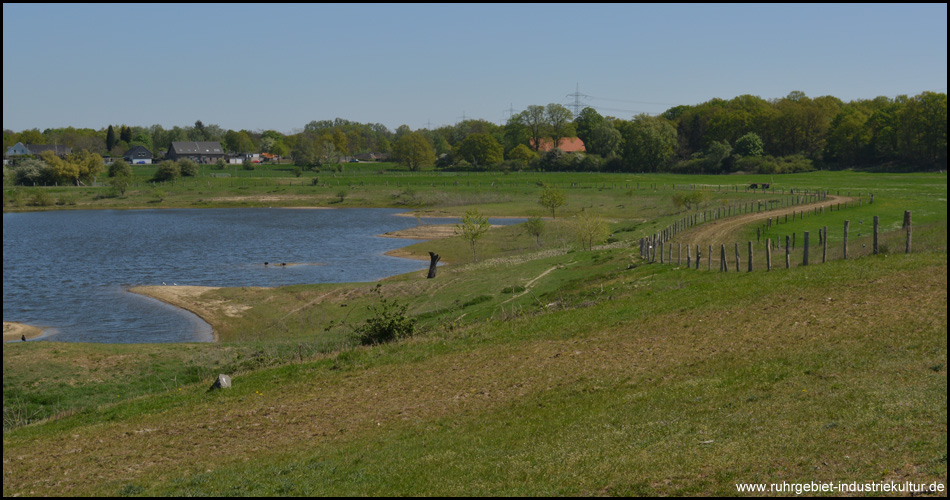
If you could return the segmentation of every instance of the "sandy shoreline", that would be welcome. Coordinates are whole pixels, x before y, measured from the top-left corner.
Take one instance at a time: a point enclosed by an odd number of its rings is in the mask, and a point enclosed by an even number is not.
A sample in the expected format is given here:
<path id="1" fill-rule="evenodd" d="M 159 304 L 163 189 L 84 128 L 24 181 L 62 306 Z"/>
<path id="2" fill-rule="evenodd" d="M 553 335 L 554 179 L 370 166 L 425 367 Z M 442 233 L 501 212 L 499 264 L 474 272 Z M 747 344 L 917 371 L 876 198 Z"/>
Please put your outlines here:
<path id="1" fill-rule="evenodd" d="M 217 324 L 222 320 L 222 316 L 231 317 L 237 316 L 250 307 L 227 304 L 224 300 L 203 297 L 206 292 L 219 289 L 221 287 L 193 286 L 136 286 L 128 289 L 129 292 L 147 296 L 186 310 L 195 314 L 210 325 L 211 324 L 214 341 L 218 341 Z"/>
<path id="2" fill-rule="evenodd" d="M 3 342 L 7 342 L 11 341 L 20 340 L 25 336 L 26 339 L 30 339 L 38 337 L 43 334 L 43 330 L 37 327 L 15 322 L 5 322 L 3 324 Z"/>

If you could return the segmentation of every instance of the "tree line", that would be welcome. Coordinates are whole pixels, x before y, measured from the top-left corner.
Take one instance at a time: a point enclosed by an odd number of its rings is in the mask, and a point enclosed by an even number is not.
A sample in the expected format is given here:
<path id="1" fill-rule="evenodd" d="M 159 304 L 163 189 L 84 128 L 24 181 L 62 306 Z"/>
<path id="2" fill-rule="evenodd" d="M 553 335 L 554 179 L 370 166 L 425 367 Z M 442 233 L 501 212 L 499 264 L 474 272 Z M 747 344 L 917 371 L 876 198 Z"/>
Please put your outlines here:
<path id="1" fill-rule="evenodd" d="M 737 172 L 780 173 L 825 169 L 887 167 L 914 170 L 947 169 L 947 94 L 927 92 L 911 97 L 905 95 L 844 102 L 832 96 L 810 98 L 797 90 L 782 98 L 769 100 L 745 94 L 730 100 L 715 99 L 699 104 L 674 107 L 657 116 L 643 114 L 626 119 L 603 115 L 588 107 L 575 116 L 563 104 L 532 105 L 500 125 L 482 119 L 471 119 L 433 129 L 412 129 L 404 124 L 393 131 L 378 123 L 364 124 L 343 119 L 311 121 L 298 132 L 287 134 L 276 131 L 226 130 L 217 125 L 196 121 L 193 126 L 178 127 L 110 125 L 102 130 L 68 128 L 3 132 L 4 149 L 18 142 L 26 144 L 59 144 L 101 155 L 119 156 L 137 144 L 159 154 L 176 141 L 218 141 L 229 152 L 262 152 L 290 158 L 299 166 L 314 168 L 362 153 L 382 153 L 412 169 L 430 168 L 472 170 L 511 169 L 636 172 L 719 173 Z M 565 153 L 557 147 L 567 137 L 579 137 L 587 148 L 585 153 Z"/>

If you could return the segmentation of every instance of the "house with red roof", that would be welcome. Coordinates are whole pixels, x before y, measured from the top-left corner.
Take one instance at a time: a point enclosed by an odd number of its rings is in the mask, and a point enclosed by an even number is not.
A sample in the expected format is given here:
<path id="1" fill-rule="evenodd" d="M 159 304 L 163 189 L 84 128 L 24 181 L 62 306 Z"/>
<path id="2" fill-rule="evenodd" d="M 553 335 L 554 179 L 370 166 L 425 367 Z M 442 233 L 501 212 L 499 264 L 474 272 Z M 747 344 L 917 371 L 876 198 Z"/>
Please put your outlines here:
<path id="1" fill-rule="evenodd" d="M 558 147 L 564 152 L 586 152 L 586 148 L 582 140 L 576 137 L 571 138 L 563 138 L 561 139 Z M 546 152 L 553 149 L 553 141 L 549 138 L 545 138 L 541 140 L 538 152 Z M 533 139 L 531 143 L 532 148 L 534 146 Z"/>

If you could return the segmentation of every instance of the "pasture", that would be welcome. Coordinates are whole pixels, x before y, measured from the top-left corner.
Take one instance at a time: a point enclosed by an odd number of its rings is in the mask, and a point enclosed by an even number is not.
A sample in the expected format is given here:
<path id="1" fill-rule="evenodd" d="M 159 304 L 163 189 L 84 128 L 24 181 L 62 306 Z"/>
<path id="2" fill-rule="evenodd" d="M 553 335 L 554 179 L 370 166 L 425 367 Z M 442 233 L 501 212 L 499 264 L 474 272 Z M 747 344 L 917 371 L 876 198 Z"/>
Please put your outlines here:
<path id="1" fill-rule="evenodd" d="M 371 283 L 218 289 L 193 299 L 203 305 L 226 304 L 244 312 L 212 321 L 220 341 L 212 344 L 103 345 L 32 342 L 4 345 L 4 495 L 736 495 L 736 483 L 877 482 L 946 483 L 946 212 L 946 175 L 828 172 L 775 176 L 688 176 L 636 174 L 403 172 L 361 164 L 330 174 L 271 169 L 226 178 L 203 175 L 161 187 L 134 187 L 126 197 L 109 196 L 105 187 L 4 189 L 4 210 L 27 209 L 32 189 L 73 200 L 60 209 L 261 206 L 397 206 L 428 216 L 458 216 L 471 207 L 491 216 L 549 216 L 537 202 L 542 183 L 562 190 L 568 198 L 538 240 L 520 225 L 493 229 L 479 243 L 477 263 L 460 237 L 421 241 L 402 251 L 425 260 L 433 250 L 447 263 L 431 281 L 420 271 Z M 849 257 L 801 265 L 743 272 L 697 269 L 640 255 L 638 242 L 688 216 L 734 207 L 720 222 L 749 217 L 748 222 L 711 231 L 713 221 L 678 231 L 670 243 L 755 246 L 767 214 L 736 209 L 770 201 L 800 215 L 768 227 L 768 237 L 776 238 L 829 226 L 829 244 L 840 249 L 843 223 L 850 220 Z M 374 346 L 357 346 L 351 335 L 382 297 L 405 304 L 418 329 L 410 339 Z M 604 244 L 586 252 L 574 239 L 572 218 L 587 212 L 606 219 L 611 234 Z M 792 189 L 850 199 L 841 210 L 791 204 Z M 879 215 L 886 251 L 871 256 L 867 225 Z M 672 203 L 674 193 L 706 192 L 704 204 L 689 211 Z M 913 252 L 904 253 L 903 211 L 913 211 Z M 206 391 L 218 373 L 231 374 L 235 386 L 228 391 Z M 770 183 L 769 191 L 747 189 L 750 183 Z"/>

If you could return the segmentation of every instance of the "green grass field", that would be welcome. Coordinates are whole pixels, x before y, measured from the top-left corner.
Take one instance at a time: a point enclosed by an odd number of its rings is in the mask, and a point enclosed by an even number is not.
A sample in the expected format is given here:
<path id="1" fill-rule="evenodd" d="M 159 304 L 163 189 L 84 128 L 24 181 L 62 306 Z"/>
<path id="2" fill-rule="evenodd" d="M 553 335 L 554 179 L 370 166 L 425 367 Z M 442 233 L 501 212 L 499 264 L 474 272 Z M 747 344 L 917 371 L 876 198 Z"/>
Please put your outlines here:
<path id="1" fill-rule="evenodd" d="M 902 482 L 946 484 L 946 334 L 947 328 L 946 175 L 827 172 L 781 176 L 700 176 L 597 174 L 460 174 L 388 172 L 347 165 L 343 175 L 315 174 L 327 187 L 276 170 L 231 187 L 239 178 L 199 178 L 168 187 L 161 203 L 145 192 L 117 198 L 60 188 L 43 188 L 77 201 L 57 208 L 151 208 L 169 206 L 399 206 L 425 214 L 457 215 L 472 207 L 496 217 L 541 214 L 538 183 L 556 184 L 569 198 L 555 220 L 547 220 L 541 246 L 519 226 L 495 229 L 479 242 L 478 263 L 460 237 L 420 242 L 404 250 L 419 257 L 435 250 L 447 263 L 431 281 L 421 271 L 379 281 L 381 295 L 407 305 L 419 328 L 411 339 L 371 347 L 356 345 L 351 334 L 378 301 L 377 283 L 299 285 L 272 289 L 219 289 L 201 298 L 246 307 L 242 315 L 214 325 L 220 341 L 212 344 L 110 345 L 32 342 L 4 345 L 4 495 L 213 495 L 217 496 L 328 495 L 736 495 L 736 483 Z M 703 189 L 711 195 L 705 211 L 786 196 L 792 188 L 824 191 L 863 202 L 772 226 L 769 237 L 829 227 L 829 244 L 840 247 L 842 221 L 851 220 L 848 261 L 835 252 L 828 263 L 800 266 L 800 252 L 793 268 L 723 273 L 641 260 L 636 242 L 689 213 L 672 205 L 675 190 Z M 610 221 L 611 245 L 584 252 L 572 237 L 569 219 L 586 210 Z M 870 256 L 866 227 L 879 214 L 887 251 Z M 26 194 L 4 187 L 4 210 L 29 209 Z M 904 254 L 903 211 L 914 212 L 914 253 Z M 229 391 L 207 391 L 217 373 L 231 373 L 235 384 Z M 728 232 L 733 242 L 756 241 L 756 223 Z M 771 181 L 777 193 L 746 193 L 748 183 Z M 348 190 L 341 204 L 333 199 L 343 186 Z"/>

